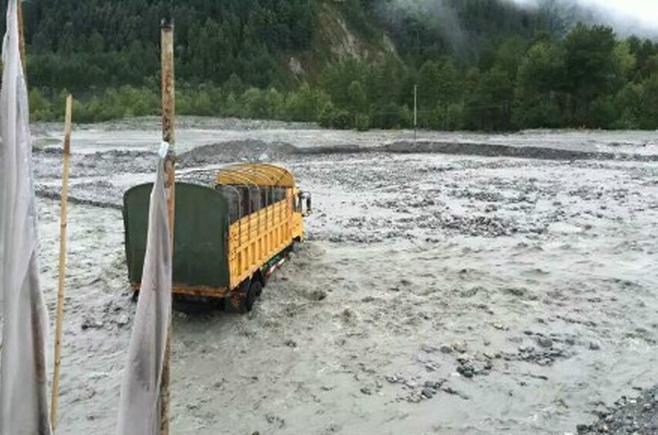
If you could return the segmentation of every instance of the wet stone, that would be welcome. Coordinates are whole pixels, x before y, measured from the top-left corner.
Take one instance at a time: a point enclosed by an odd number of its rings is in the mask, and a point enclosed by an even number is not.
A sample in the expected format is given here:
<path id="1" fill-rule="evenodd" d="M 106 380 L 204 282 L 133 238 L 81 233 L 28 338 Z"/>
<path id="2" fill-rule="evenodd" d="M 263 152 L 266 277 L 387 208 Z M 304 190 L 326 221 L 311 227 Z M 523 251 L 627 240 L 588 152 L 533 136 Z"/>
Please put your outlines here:
<path id="1" fill-rule="evenodd" d="M 327 293 L 323 290 L 316 290 L 312 292 L 310 296 L 311 300 L 318 301 L 322 301 L 326 299 L 327 295 Z"/>
<path id="2" fill-rule="evenodd" d="M 92 329 L 100 329 L 104 327 L 105 326 L 103 321 L 99 319 L 95 319 L 89 318 L 88 317 L 84 319 L 81 325 L 81 329 L 83 330 Z"/>
<path id="3" fill-rule="evenodd" d="M 124 315 L 120 316 L 116 323 L 121 327 L 126 325 L 129 323 L 129 319 L 127 315 Z"/>
<path id="4" fill-rule="evenodd" d="M 553 345 L 553 341 L 552 339 L 548 337 L 543 336 L 537 338 L 537 344 L 540 346 L 544 348 L 551 348 Z"/>
<path id="5" fill-rule="evenodd" d="M 293 340 L 291 339 L 289 339 L 284 342 L 285 345 L 292 348 L 296 348 L 297 347 L 297 343 Z"/>
<path id="6" fill-rule="evenodd" d="M 467 378 L 471 378 L 474 376 L 475 372 L 474 368 L 472 366 L 468 365 L 462 365 L 457 368 L 457 372 L 463 376 Z"/>
<path id="7" fill-rule="evenodd" d="M 401 377 L 395 376 L 386 376 L 385 378 L 387 382 L 391 383 L 392 384 L 402 383 L 404 381 Z"/>
<path id="8" fill-rule="evenodd" d="M 592 435 L 602 433 L 608 433 L 621 434 L 625 433 L 634 434 L 656 434 L 658 427 L 658 413 L 654 412 L 656 404 L 656 399 L 655 394 L 658 393 L 658 386 L 643 392 L 638 398 L 628 398 L 624 395 L 616 402 L 610 412 L 600 415 L 598 422 L 591 424 L 584 424 L 578 425 L 578 433 L 582 435 Z"/>
<path id="9" fill-rule="evenodd" d="M 465 353 L 467 349 L 467 346 L 465 342 L 456 342 L 452 344 L 452 349 L 457 352 L 460 353 Z"/>

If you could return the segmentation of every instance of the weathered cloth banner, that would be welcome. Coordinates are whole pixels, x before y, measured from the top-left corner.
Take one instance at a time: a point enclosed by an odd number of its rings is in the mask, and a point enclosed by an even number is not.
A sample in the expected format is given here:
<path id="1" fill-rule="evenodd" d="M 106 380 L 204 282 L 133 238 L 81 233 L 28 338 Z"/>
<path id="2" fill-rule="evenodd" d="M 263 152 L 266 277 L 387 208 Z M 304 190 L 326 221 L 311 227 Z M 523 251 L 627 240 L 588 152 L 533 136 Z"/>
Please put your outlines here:
<path id="1" fill-rule="evenodd" d="M 140 292 L 128 355 L 128 361 L 123 375 L 119 408 L 118 435 L 154 435 L 160 433 L 160 409 L 159 396 L 171 309 L 172 273 L 172 257 L 168 221 L 167 194 L 165 188 L 164 157 L 158 163 L 157 177 L 151 194 L 149 212 L 149 224 L 143 273 Z"/>
<path id="2" fill-rule="evenodd" d="M 2 300 L 2 347 L 0 359 L 0 435 L 42 435 L 51 433 L 48 411 L 47 383 L 45 349 L 48 321 L 39 284 L 37 258 L 37 219 L 32 176 L 31 143 L 27 91 L 19 49 L 19 35 L 17 11 L 17 0 L 9 0 L 7 12 L 7 32 L 4 39 L 2 58 L 3 64 L 2 88 L 0 92 L 0 133 L 2 140 L 0 156 L 0 296 Z"/>

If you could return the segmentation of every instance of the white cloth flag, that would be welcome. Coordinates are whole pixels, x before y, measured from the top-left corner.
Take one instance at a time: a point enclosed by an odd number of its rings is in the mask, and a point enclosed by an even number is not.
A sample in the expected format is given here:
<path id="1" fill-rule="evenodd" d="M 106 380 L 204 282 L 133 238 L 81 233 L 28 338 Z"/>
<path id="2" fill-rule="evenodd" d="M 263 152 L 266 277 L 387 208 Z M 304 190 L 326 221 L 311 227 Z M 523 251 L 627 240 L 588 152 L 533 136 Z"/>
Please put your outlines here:
<path id="1" fill-rule="evenodd" d="M 154 435 L 160 432 L 160 406 L 159 398 L 165 351 L 171 311 L 172 269 L 172 257 L 168 221 L 167 195 L 165 188 L 164 159 L 160 158 L 156 179 L 151 195 L 149 213 L 149 223 L 144 264 L 141 286 L 131 340 L 128 352 L 128 362 L 123 375 L 119 408 L 118 435 Z"/>
<path id="2" fill-rule="evenodd" d="M 0 132 L 2 139 L 0 186 L 0 254 L 4 253 L 0 259 L 0 295 L 2 299 L 2 347 L 0 360 L 0 435 L 42 435 L 51 433 L 48 411 L 45 341 L 47 336 L 47 315 L 39 286 L 37 256 L 37 220 L 32 175 L 31 145 L 27 91 L 19 50 L 19 36 L 17 12 L 17 0 L 9 0 L 7 12 L 7 31 L 4 41 L 2 57 L 3 65 L 2 88 L 0 94 Z"/>

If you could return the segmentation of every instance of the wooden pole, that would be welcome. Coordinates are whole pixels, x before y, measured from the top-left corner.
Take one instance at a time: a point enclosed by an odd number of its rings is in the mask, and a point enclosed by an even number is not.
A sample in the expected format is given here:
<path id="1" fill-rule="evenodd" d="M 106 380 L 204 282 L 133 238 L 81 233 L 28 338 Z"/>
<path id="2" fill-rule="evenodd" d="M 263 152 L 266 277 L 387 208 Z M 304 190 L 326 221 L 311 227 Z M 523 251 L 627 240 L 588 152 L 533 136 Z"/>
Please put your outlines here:
<path id="1" fill-rule="evenodd" d="M 24 32 L 24 24 L 23 13 L 22 0 L 18 0 L 17 5 L 17 15 L 19 31 L 19 48 L 24 75 L 26 76 L 25 80 L 27 81 L 27 65 L 26 48 Z"/>
<path id="2" fill-rule="evenodd" d="M 70 94 L 66 100 L 65 130 L 63 152 L 63 168 L 61 202 L 60 225 L 59 279 L 58 284 L 56 316 L 54 359 L 54 368 L 52 388 L 51 407 L 51 423 L 53 432 L 55 431 L 57 422 L 57 412 L 59 388 L 61 361 L 61 345 L 63 318 L 66 262 L 67 250 L 67 229 L 68 215 L 67 211 L 69 183 L 70 151 L 72 124 L 72 107 L 73 99 Z"/>
<path id="3" fill-rule="evenodd" d="M 168 206 L 170 237 L 173 254 L 173 246 L 175 218 L 175 165 L 176 161 L 175 142 L 175 79 L 174 56 L 174 27 L 173 20 L 163 20 L 161 27 L 162 96 L 162 140 L 170 145 L 165 164 L 166 174 L 166 186 L 168 190 Z M 172 330 L 170 317 L 169 330 L 167 336 L 161 383 L 160 396 L 161 425 L 160 429 L 161 435 L 169 435 L 170 388 L 171 366 L 171 342 Z"/>

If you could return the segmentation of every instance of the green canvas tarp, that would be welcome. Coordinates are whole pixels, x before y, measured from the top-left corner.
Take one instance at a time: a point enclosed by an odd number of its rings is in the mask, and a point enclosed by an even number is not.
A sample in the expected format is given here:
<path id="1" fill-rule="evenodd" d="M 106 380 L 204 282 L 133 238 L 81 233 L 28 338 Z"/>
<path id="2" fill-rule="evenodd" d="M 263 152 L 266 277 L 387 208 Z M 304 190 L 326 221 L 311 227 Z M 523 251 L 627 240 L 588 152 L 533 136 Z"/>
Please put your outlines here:
<path id="1" fill-rule="evenodd" d="M 173 281 L 175 285 L 187 287 L 229 287 L 229 278 L 227 253 L 229 217 L 228 204 L 222 194 L 208 187 L 185 183 L 176 183 L 176 199 L 173 268 Z M 150 195 L 153 183 L 133 187 L 125 193 L 123 210 L 125 234 L 125 245 L 130 283 L 138 284 L 141 279 L 145 253 Z"/>

